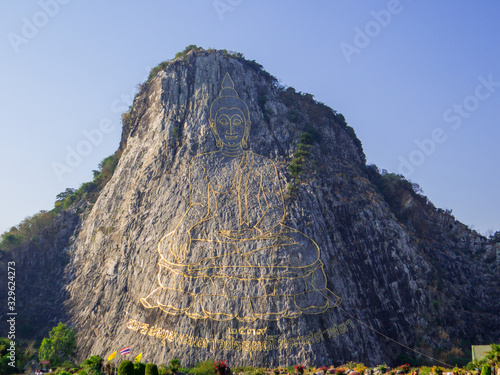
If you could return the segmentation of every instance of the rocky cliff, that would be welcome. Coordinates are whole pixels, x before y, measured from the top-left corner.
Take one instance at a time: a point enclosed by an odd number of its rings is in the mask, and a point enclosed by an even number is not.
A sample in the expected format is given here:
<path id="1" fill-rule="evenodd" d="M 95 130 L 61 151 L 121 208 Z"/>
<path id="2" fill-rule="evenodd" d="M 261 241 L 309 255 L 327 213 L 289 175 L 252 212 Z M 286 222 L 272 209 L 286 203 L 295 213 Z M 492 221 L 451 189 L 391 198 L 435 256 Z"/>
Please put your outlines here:
<path id="1" fill-rule="evenodd" d="M 499 336 L 498 299 L 499 244 L 478 235 L 432 204 L 401 177 L 379 172 L 375 166 L 366 166 L 361 144 L 341 115 L 306 95 L 282 87 L 256 63 L 215 51 L 194 51 L 165 65 L 142 86 L 125 120 L 120 159 L 112 177 L 94 202 L 67 228 L 75 238 L 50 250 L 62 260 L 46 278 L 52 278 L 59 293 L 51 301 L 47 319 L 69 321 L 77 331 L 80 358 L 96 353 L 104 357 L 129 344 L 134 352 L 144 352 L 144 361 L 162 363 L 178 357 L 185 366 L 206 359 L 225 359 L 232 365 L 336 364 L 351 360 L 373 364 L 393 361 L 400 355 L 419 356 L 406 347 L 431 355 L 468 347 L 469 343 L 489 343 Z M 17 256 L 20 267 L 35 267 L 14 251 L 3 258 Z M 37 292 L 25 286 L 27 299 Z M 51 294 L 42 288 L 37 298 Z"/>

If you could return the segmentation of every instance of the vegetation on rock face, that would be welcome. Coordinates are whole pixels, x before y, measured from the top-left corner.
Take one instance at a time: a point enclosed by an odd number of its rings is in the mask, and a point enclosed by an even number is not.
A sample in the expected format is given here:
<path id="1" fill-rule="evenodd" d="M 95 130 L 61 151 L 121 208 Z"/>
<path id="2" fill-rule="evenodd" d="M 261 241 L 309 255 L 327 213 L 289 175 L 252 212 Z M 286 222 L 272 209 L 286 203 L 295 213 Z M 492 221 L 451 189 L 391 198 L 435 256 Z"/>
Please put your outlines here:
<path id="1" fill-rule="evenodd" d="M 315 133 L 315 129 L 311 129 L 310 131 L 304 131 L 299 137 L 299 142 L 289 167 L 290 172 L 294 178 L 299 178 L 304 168 L 304 166 L 310 154 L 310 149 L 314 141 L 317 140 L 318 136 L 312 136 L 311 132 Z"/>
<path id="2" fill-rule="evenodd" d="M 121 154 L 118 150 L 116 153 L 103 159 L 98 166 L 99 170 L 93 170 L 94 179 L 92 181 L 83 183 L 78 190 L 68 189 L 64 192 L 59 194 L 55 203 L 54 211 L 59 212 L 67 209 L 77 202 L 83 199 L 87 202 L 94 203 L 97 199 L 100 192 L 111 178 L 118 163 Z"/>
<path id="3" fill-rule="evenodd" d="M 189 52 L 193 51 L 197 52 L 216 53 L 228 57 L 235 58 L 244 63 L 251 68 L 251 69 L 260 73 L 270 82 L 277 83 L 277 79 L 263 69 L 262 65 L 258 63 L 254 60 L 247 60 L 242 53 L 233 51 L 229 51 L 225 49 L 220 50 L 208 49 L 204 49 L 196 45 L 188 45 L 183 51 L 176 53 L 175 57 L 171 60 L 166 60 L 162 62 L 153 68 L 150 72 L 146 83 L 150 82 L 160 71 L 163 71 L 175 61 L 180 59 L 184 60 Z"/>
<path id="4" fill-rule="evenodd" d="M 36 243 L 45 240 L 53 240 L 57 233 L 56 222 L 56 218 L 63 210 L 67 210 L 73 205 L 81 201 L 92 203 L 96 201 L 100 192 L 111 178 L 120 158 L 121 152 L 117 152 L 101 161 L 98 166 L 99 169 L 93 171 L 94 177 L 93 181 L 82 184 L 79 189 L 68 188 L 63 192 L 57 195 L 54 209 L 50 211 L 40 211 L 39 213 L 25 219 L 19 224 L 3 234 L 0 243 L 0 251 L 9 251 L 17 247 L 30 243 Z"/>
<path id="5" fill-rule="evenodd" d="M 410 224 L 421 237 L 429 236 L 434 229 L 425 212 L 422 208 L 428 209 L 432 211 L 438 212 L 438 209 L 429 201 L 427 197 L 421 194 L 422 190 L 418 185 L 407 180 L 404 176 L 384 171 L 381 173 L 375 165 L 369 165 L 364 169 L 369 178 L 379 191 L 384 198 L 399 221 L 406 225 Z M 443 211 L 443 213 L 451 216 L 451 211 Z"/>
<path id="6" fill-rule="evenodd" d="M 25 219 L 19 224 L 3 234 L 0 244 L 0 251 L 9 251 L 26 243 L 34 241 L 38 242 L 45 238 L 51 238 L 56 234 L 55 221 L 54 221 L 56 214 L 55 212 L 40 211 L 39 213 Z"/>

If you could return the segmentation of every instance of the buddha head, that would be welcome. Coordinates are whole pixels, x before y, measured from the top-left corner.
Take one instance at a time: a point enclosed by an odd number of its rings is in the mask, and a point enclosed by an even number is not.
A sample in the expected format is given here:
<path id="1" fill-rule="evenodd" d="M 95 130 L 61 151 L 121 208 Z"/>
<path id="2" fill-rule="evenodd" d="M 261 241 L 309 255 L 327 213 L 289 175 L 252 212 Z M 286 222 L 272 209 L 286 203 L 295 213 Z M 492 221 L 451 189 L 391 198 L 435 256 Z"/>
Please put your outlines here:
<path id="1" fill-rule="evenodd" d="M 214 100 L 210 108 L 210 114 L 209 123 L 215 137 L 217 147 L 220 148 L 224 145 L 230 147 L 236 147 L 240 144 L 242 148 L 247 148 L 250 128 L 251 123 L 250 120 L 249 110 L 245 102 L 240 99 L 237 93 L 234 89 L 234 83 L 227 72 L 222 83 L 222 88 L 219 94 L 219 97 Z"/>

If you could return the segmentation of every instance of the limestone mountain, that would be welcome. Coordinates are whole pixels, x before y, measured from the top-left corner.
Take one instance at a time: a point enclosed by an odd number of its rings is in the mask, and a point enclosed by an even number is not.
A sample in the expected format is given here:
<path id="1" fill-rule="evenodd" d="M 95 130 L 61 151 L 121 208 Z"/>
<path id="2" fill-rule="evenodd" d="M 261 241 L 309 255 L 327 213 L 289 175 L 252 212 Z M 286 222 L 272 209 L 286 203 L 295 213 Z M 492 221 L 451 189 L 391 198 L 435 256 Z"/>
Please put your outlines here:
<path id="1" fill-rule="evenodd" d="M 361 143 L 342 115 L 307 95 L 282 86 L 257 63 L 221 51 L 194 50 L 156 68 L 137 95 L 130 112 L 125 115 L 119 160 L 109 180 L 95 196 L 95 202 L 83 199 L 58 214 L 52 227 L 54 235 L 45 234 L 2 253 L 2 263 L 14 258 L 19 271 L 18 287 L 21 334 L 39 338 L 60 320 L 70 323 L 77 332 L 80 358 L 96 353 L 104 357 L 126 345 L 143 354 L 144 361 L 162 363 L 178 357 L 184 366 L 206 359 L 225 359 L 232 366 L 246 364 L 272 366 L 302 363 L 313 365 L 336 364 L 351 360 L 373 364 L 420 356 L 406 347 L 453 362 L 472 343 L 490 343 L 500 335 L 498 311 L 499 243 L 479 235 L 454 219 L 450 213 L 436 208 L 404 178 L 367 166 Z"/>

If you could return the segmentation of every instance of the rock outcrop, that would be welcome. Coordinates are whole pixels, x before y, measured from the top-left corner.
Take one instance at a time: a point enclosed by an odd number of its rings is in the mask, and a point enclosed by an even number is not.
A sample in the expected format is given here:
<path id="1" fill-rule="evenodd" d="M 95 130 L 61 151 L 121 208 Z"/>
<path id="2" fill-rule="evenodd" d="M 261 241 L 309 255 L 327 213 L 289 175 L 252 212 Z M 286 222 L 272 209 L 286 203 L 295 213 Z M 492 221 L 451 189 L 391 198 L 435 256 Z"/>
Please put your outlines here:
<path id="1" fill-rule="evenodd" d="M 129 344 L 134 352 L 143 352 L 145 362 L 162 363 L 178 357 L 185 366 L 206 359 L 225 359 L 232 365 L 274 366 L 301 363 L 313 365 L 337 364 L 354 359 L 369 364 L 394 361 L 399 354 L 418 356 L 390 339 L 430 355 L 429 348 L 448 350 L 464 341 L 485 342 L 499 336 L 498 285 L 499 245 L 475 233 L 413 191 L 410 184 L 397 176 L 380 174 L 374 166 L 366 166 L 361 144 L 341 114 L 290 88 L 284 89 L 256 63 L 210 51 L 197 51 L 175 60 L 140 87 L 122 137 L 122 154 L 114 175 L 74 229 L 77 236 L 64 253 L 68 256 L 63 278 L 67 294 L 52 316 L 64 318 L 76 328 L 80 358 L 96 353 L 104 357 Z"/>

